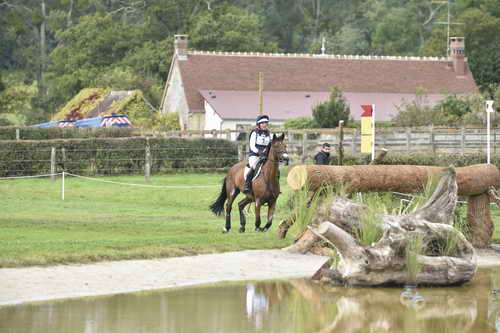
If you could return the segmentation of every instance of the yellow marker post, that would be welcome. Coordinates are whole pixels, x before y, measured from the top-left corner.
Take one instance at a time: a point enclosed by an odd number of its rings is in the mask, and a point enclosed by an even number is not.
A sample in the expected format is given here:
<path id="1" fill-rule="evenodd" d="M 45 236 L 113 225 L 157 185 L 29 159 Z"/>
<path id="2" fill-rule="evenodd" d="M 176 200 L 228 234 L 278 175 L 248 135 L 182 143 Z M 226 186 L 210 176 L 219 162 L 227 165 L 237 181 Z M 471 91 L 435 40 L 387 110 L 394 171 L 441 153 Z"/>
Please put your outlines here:
<path id="1" fill-rule="evenodd" d="M 374 159 L 375 151 L 375 116 L 374 118 L 375 105 L 360 105 L 364 111 L 361 117 L 361 153 L 371 153 L 372 157 L 372 161 Z"/>

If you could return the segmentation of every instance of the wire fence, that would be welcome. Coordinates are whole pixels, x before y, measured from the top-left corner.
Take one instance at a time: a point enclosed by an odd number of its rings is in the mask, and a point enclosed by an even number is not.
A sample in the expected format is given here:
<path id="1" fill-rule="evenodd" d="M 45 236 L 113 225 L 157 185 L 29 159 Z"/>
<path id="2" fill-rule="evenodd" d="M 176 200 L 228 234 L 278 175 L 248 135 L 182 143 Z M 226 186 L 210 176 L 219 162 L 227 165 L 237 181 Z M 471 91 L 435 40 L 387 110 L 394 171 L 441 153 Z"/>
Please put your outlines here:
<path id="1" fill-rule="evenodd" d="M 214 147 L 208 146 L 200 148 L 179 147 L 168 149 L 151 148 L 147 146 L 143 148 L 73 149 L 51 147 L 50 149 L 16 149 L 0 151 L 0 176 L 4 177 L 13 176 L 21 176 L 43 174 L 52 174 L 64 172 L 88 176 L 103 175 L 113 175 L 144 174 L 147 178 L 152 174 L 159 174 L 177 172 L 222 172 L 238 162 L 240 157 L 235 146 L 224 147 L 219 145 Z"/>

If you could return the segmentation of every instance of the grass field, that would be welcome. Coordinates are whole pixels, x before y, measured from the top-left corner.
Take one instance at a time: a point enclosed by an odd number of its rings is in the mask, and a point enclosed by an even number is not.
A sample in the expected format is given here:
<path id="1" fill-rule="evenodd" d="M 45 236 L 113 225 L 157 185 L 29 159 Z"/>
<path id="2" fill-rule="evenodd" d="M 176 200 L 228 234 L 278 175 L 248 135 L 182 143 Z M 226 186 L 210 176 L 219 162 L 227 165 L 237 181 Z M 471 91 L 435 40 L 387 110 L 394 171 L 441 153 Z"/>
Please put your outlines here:
<path id="1" fill-rule="evenodd" d="M 254 216 L 250 210 L 247 220 L 247 233 L 238 234 L 239 220 L 235 203 L 233 211 L 233 228 L 229 234 L 220 233 L 224 224 L 223 217 L 215 217 L 207 208 L 218 195 L 223 174 L 179 174 L 152 177 L 151 185 L 217 185 L 206 188 L 174 189 L 159 189 L 125 186 L 67 177 L 65 183 L 65 200 L 61 201 L 61 179 L 54 182 L 47 179 L 0 180 L 0 195 L 2 202 L 0 221 L 0 267 L 8 267 L 65 263 L 81 263 L 105 260 L 166 257 L 251 249 L 281 248 L 288 245 L 292 240 L 277 240 L 276 228 L 281 218 L 287 215 L 285 204 L 289 192 L 282 176 L 282 191 L 272 229 L 266 233 L 253 232 Z M 108 177 L 99 179 L 138 184 L 145 184 L 144 177 L 136 176 Z M 500 209 L 493 208 L 493 219 L 500 228 Z M 493 238 L 500 241 L 500 231 L 497 227 Z M 267 206 L 261 214 L 264 222 Z"/>
<path id="2" fill-rule="evenodd" d="M 239 221 L 236 204 L 233 213 L 233 228 L 229 234 L 221 234 L 224 219 L 213 215 L 207 208 L 220 193 L 222 174 L 180 174 L 153 177 L 150 185 L 217 185 L 207 188 L 181 189 L 156 189 L 109 184 L 69 177 L 65 181 L 65 200 L 61 201 L 61 179 L 54 182 L 48 179 L 0 180 L 0 196 L 2 200 L 0 223 L 0 267 L 4 267 L 141 258 L 167 257 L 248 249 L 278 248 L 286 246 L 290 240 L 277 240 L 276 227 L 284 211 L 280 208 L 269 233 L 253 232 L 254 218 L 251 211 L 247 219 L 247 232 L 243 234 L 238 233 Z M 102 179 L 145 185 L 144 177 L 128 176 L 124 177 L 107 177 Z M 267 206 L 262 215 L 267 212 Z"/>

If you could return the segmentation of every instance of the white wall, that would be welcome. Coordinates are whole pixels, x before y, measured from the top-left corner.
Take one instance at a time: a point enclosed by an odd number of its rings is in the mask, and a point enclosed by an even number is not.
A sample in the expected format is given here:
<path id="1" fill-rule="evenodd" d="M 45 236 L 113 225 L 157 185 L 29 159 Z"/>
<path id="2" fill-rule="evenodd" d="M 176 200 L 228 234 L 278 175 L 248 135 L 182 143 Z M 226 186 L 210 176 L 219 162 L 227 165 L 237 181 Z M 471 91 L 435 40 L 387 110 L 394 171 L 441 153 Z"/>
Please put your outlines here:
<path id="1" fill-rule="evenodd" d="M 204 101 L 205 117 L 205 121 L 204 130 L 219 130 L 223 129 L 222 126 L 222 120 L 209 103 L 205 100 Z"/>
<path id="2" fill-rule="evenodd" d="M 169 76 L 169 80 L 164 102 L 163 101 L 163 106 L 162 113 L 178 112 L 180 117 L 180 122 L 181 128 L 189 129 L 189 120 L 188 114 L 189 110 L 183 86 L 182 79 L 179 68 L 178 64 L 177 59 L 173 59 L 175 63 Z"/>
<path id="3" fill-rule="evenodd" d="M 204 101 L 205 115 L 205 123 L 204 130 L 228 130 L 226 129 L 235 130 L 241 128 L 242 126 L 246 128 L 251 128 L 255 126 L 255 120 L 224 120 L 218 115 L 210 104 L 206 100 Z M 282 127 L 284 123 L 283 121 L 271 121 L 273 126 Z M 239 133 L 231 133 L 231 140 L 235 141 Z M 206 137 L 211 137 L 212 135 L 207 134 Z"/>

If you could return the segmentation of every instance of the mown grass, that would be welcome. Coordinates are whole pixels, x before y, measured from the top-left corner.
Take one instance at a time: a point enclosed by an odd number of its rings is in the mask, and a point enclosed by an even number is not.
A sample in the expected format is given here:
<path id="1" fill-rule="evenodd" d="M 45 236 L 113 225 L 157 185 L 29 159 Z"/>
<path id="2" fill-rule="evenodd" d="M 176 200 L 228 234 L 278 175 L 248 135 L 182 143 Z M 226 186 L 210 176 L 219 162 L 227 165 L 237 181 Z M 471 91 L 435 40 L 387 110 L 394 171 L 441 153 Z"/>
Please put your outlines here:
<path id="1" fill-rule="evenodd" d="M 97 261 L 167 257 L 241 250 L 279 248 L 289 245 L 293 238 L 281 240 L 276 237 L 276 227 L 280 220 L 291 212 L 286 204 L 289 193 L 286 183 L 286 169 L 281 177 L 282 191 L 272 229 L 266 233 L 253 232 L 254 217 L 251 208 L 247 218 L 247 233 L 238 234 L 239 220 L 236 203 L 233 204 L 233 228 L 229 234 L 221 234 L 225 218 L 214 216 L 207 208 L 219 194 L 223 174 L 187 174 L 156 176 L 152 177 L 151 185 L 217 185 L 207 188 L 177 189 L 156 189 L 115 185 L 66 177 L 66 199 L 61 201 L 61 179 L 54 182 L 46 179 L 0 180 L 0 197 L 2 201 L 0 216 L 0 267 L 9 267 L 66 263 L 84 263 Z M 131 183 L 146 184 L 143 177 L 137 176 L 107 177 L 102 179 Z M 497 226 L 493 239 L 500 243 L 500 210 L 492 205 L 492 218 Z M 267 209 L 263 209 L 261 220 L 265 221 Z"/>
<path id="2" fill-rule="evenodd" d="M 66 182 L 65 200 L 61 201 L 61 179 L 54 182 L 44 179 L 0 180 L 0 196 L 2 200 L 0 220 L 0 267 L 9 267 L 66 263 L 82 263 L 106 260 L 167 257 L 250 249 L 280 248 L 288 245 L 291 240 L 279 240 L 276 235 L 276 227 L 280 218 L 285 215 L 284 204 L 279 202 L 272 229 L 266 233 L 253 232 L 254 217 L 251 210 L 247 219 L 247 233 L 238 234 L 239 221 L 236 202 L 233 206 L 233 228 L 229 234 L 221 234 L 225 218 L 212 215 L 208 207 L 220 193 L 222 174 L 180 174 L 153 177 L 150 185 L 218 185 L 207 188 L 175 189 L 156 189 L 108 184 L 67 177 Z M 102 179 L 145 185 L 144 177 L 136 176 L 108 177 Z M 264 224 L 268 207 L 261 212 Z"/>

